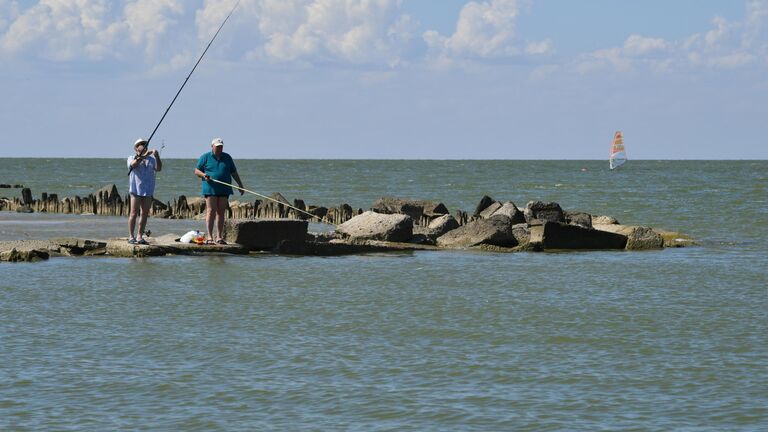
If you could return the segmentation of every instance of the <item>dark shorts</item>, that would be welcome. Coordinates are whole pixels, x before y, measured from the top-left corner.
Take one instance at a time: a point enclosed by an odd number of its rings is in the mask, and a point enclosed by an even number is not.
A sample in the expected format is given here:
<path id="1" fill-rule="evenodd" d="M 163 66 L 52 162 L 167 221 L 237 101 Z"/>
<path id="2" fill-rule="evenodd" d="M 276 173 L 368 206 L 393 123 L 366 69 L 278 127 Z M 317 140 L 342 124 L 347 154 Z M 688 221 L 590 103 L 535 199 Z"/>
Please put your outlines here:
<path id="1" fill-rule="evenodd" d="M 221 197 L 228 198 L 229 196 L 229 194 L 222 194 L 218 195 L 210 194 L 205 194 L 204 197 Z"/>

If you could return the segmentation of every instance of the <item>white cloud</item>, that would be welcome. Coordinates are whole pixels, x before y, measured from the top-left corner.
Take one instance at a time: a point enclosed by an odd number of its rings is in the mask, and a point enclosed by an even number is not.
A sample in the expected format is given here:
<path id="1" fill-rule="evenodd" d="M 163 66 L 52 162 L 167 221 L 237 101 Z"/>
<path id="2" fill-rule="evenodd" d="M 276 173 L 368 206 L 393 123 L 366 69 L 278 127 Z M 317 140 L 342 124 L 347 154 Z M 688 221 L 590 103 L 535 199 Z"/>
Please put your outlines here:
<path id="1" fill-rule="evenodd" d="M 432 49 L 436 49 L 452 56 L 488 57 L 504 57 L 518 54 L 519 50 L 514 43 L 516 19 L 519 13 L 519 5 L 517 0 L 493 0 L 489 2 L 478 3 L 473 1 L 465 5 L 461 10 L 454 34 L 448 37 L 438 36 L 435 31 L 429 32 L 425 39 Z"/>
<path id="2" fill-rule="evenodd" d="M 605 49 L 582 55 L 574 63 L 574 67 L 577 71 L 585 73 L 606 68 L 622 71 L 630 70 L 636 67 L 646 67 L 657 72 L 666 72 L 691 66 L 724 69 L 739 68 L 754 64 L 762 59 L 765 66 L 768 64 L 768 0 L 746 0 L 746 16 L 743 21 L 732 22 L 717 16 L 712 19 L 712 28 L 702 33 L 693 34 L 678 41 L 668 41 L 661 38 L 650 38 L 635 34 L 628 37 L 622 47 Z"/>
<path id="3" fill-rule="evenodd" d="M 38 47 L 42 52 L 42 56 L 53 59 L 66 60 L 82 55 L 93 55 L 98 56 L 101 51 L 99 41 L 104 39 L 100 33 L 106 29 L 105 21 L 107 8 L 105 0 L 42 0 L 35 5 L 21 12 L 10 25 L 0 39 L 0 52 L 15 53 L 30 47 Z"/>
<path id="4" fill-rule="evenodd" d="M 393 67 L 402 61 L 402 53 L 412 38 L 414 22 L 409 16 L 400 12 L 400 0 L 247 0 L 242 3 L 244 11 L 239 11 L 238 34 L 245 33 L 253 49 L 248 57 L 277 61 L 342 61 L 358 64 L 383 63 Z M 227 14 L 229 6 L 224 8 L 220 2 L 206 0 L 204 7 L 197 13 L 198 35 L 203 39 L 211 34 Z"/>
<path id="5" fill-rule="evenodd" d="M 525 44 L 518 40 L 516 32 L 518 19 L 522 8 L 530 3 L 526 0 L 490 0 L 481 2 L 471 1 L 464 6 L 460 12 L 455 31 L 451 36 L 444 36 L 433 30 L 425 31 L 422 36 L 428 47 L 435 63 L 439 65 L 450 65 L 461 62 L 510 58 L 525 54 L 530 55 L 546 54 L 552 51 L 552 40 L 535 41 Z"/>
<path id="6" fill-rule="evenodd" d="M 171 17 L 175 14 L 181 14 L 183 11 L 183 6 L 179 0 L 139 0 L 126 4 L 124 11 L 124 19 L 123 23 L 127 28 L 128 34 L 133 44 L 143 46 L 148 54 L 153 54 L 156 50 L 159 42 L 167 32 L 169 28 L 174 22 Z"/>
<path id="7" fill-rule="evenodd" d="M 624 44 L 623 51 L 627 56 L 641 56 L 664 50 L 666 49 L 668 44 L 664 39 L 658 38 L 649 38 L 638 35 L 631 35 L 626 40 Z"/>
<path id="8" fill-rule="evenodd" d="M 172 22 L 166 14 L 177 14 L 182 12 L 180 0 L 138 0 L 121 2 L 123 9 L 116 7 L 116 3 L 105 0 L 41 0 L 34 5 L 22 10 L 15 9 L 16 15 L 4 33 L 0 34 L 0 52 L 11 54 L 29 52 L 32 56 L 57 61 L 67 61 L 81 59 L 99 60 L 109 57 L 119 57 L 126 47 L 142 47 L 148 54 L 152 53 Z M 8 5 L 4 1 L 0 6 L 0 12 Z"/>

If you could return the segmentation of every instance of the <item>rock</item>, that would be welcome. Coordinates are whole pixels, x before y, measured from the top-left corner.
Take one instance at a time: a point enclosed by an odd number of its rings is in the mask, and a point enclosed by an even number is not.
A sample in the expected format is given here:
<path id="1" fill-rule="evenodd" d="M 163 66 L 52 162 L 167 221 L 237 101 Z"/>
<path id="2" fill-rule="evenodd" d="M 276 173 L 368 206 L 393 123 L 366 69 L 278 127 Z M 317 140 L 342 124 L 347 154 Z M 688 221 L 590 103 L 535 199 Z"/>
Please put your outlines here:
<path id="1" fill-rule="evenodd" d="M 688 235 L 677 232 L 668 231 L 655 228 L 654 231 L 658 232 L 662 236 L 664 244 L 664 247 L 682 247 L 695 246 L 699 244 L 696 241 Z"/>
<path id="2" fill-rule="evenodd" d="M 308 227 L 308 221 L 296 219 L 229 219 L 225 221 L 224 237 L 227 242 L 240 244 L 252 251 L 263 250 L 271 250 L 277 246 L 282 240 L 290 240 L 294 242 L 302 242 L 306 239 Z"/>
<path id="3" fill-rule="evenodd" d="M 512 201 L 507 201 L 498 209 L 491 216 L 502 215 L 506 216 L 510 218 L 513 224 L 525 223 L 525 218 L 523 213 Z"/>
<path id="4" fill-rule="evenodd" d="M 495 201 L 490 204 L 477 215 L 479 218 L 486 219 L 490 217 L 498 210 L 502 207 L 501 203 L 497 201 Z"/>
<path id="5" fill-rule="evenodd" d="M 545 203 L 540 201 L 532 201 L 527 203 L 524 213 L 525 220 L 530 225 L 536 224 L 540 222 L 565 222 L 564 214 L 562 209 L 558 203 L 554 202 Z"/>
<path id="6" fill-rule="evenodd" d="M 434 245 L 437 238 L 450 231 L 459 227 L 460 225 L 452 215 L 446 214 L 432 220 L 429 225 L 425 227 L 421 226 L 414 226 L 414 236 L 408 241 L 412 243 Z"/>
<path id="7" fill-rule="evenodd" d="M 603 231 L 621 234 L 628 237 L 626 249 L 631 250 L 656 249 L 667 247 L 676 247 L 689 246 L 696 243 L 689 237 L 679 233 L 672 233 L 648 227 L 631 226 L 616 224 L 594 224 L 595 229 Z"/>
<path id="8" fill-rule="evenodd" d="M 576 225 L 581 226 L 587 228 L 592 228 L 592 218 L 590 214 L 582 212 L 564 212 L 565 222 L 572 225 Z"/>
<path id="9" fill-rule="evenodd" d="M 471 247 L 482 244 L 486 244 L 507 247 L 513 247 L 519 244 L 513 233 L 511 219 L 503 215 L 499 215 L 486 219 L 477 219 L 447 233 L 437 238 L 437 245 L 441 247 L 450 247 L 454 248 Z"/>
<path id="10" fill-rule="evenodd" d="M 593 226 L 598 225 L 619 224 L 618 220 L 616 218 L 609 216 L 600 215 L 598 216 L 593 216 L 592 218 L 592 222 Z"/>
<path id="11" fill-rule="evenodd" d="M 452 230 L 456 229 L 460 226 L 458 222 L 453 216 L 449 214 L 445 214 L 432 220 L 428 226 L 428 230 L 429 234 L 435 236 L 435 238 L 439 237 L 448 232 Z"/>
<path id="12" fill-rule="evenodd" d="M 35 262 L 49 259 L 50 253 L 44 249 L 21 249 L 11 248 L 13 249 L 0 252 L 0 261 L 11 262 Z"/>
<path id="13" fill-rule="evenodd" d="M 544 222 L 543 224 L 530 226 L 530 239 L 531 243 L 541 244 L 543 249 L 592 249 L 596 250 L 607 249 L 624 249 L 628 240 L 625 235 L 583 227 L 576 225 L 571 225 L 560 222 Z"/>
<path id="14" fill-rule="evenodd" d="M 316 219 L 322 220 L 326 216 L 328 212 L 328 208 L 322 206 L 318 207 L 310 205 L 307 211 L 309 213 L 315 216 L 314 220 L 318 220 Z"/>
<path id="15" fill-rule="evenodd" d="M 626 246 L 626 250 L 638 250 L 661 249 L 664 247 L 664 241 L 661 235 L 648 227 L 636 227 L 629 236 Z"/>
<path id="16" fill-rule="evenodd" d="M 486 195 L 484 195 L 476 207 L 473 216 L 478 217 L 483 210 L 496 201 L 492 198 Z"/>
<path id="17" fill-rule="evenodd" d="M 105 250 L 107 243 L 103 241 L 74 238 L 56 238 L 51 240 L 51 242 L 66 250 L 66 255 L 83 255 L 90 251 L 89 255 L 95 254 L 99 254 L 99 251 Z"/>
<path id="18" fill-rule="evenodd" d="M 427 201 L 423 201 L 424 210 L 423 211 L 424 215 L 432 219 L 445 215 L 450 213 L 446 206 L 442 202 Z"/>
<path id="19" fill-rule="evenodd" d="M 336 231 L 346 237 L 353 239 L 359 239 L 382 240 L 394 242 L 403 242 L 409 240 L 413 235 L 413 221 L 410 216 L 402 214 L 382 214 L 371 211 L 367 211 L 354 217 L 337 227 Z"/>
<path id="20" fill-rule="evenodd" d="M 518 247 L 523 247 L 529 244 L 531 235 L 529 226 L 525 222 L 521 223 L 515 224 L 512 227 L 512 233 L 518 243 Z"/>
<path id="21" fill-rule="evenodd" d="M 16 209 L 16 212 L 21 213 L 32 213 L 34 212 L 30 205 L 26 204 L 24 204 Z"/>
<path id="22" fill-rule="evenodd" d="M 378 199 L 372 204 L 371 211 L 382 214 L 401 214 L 408 215 L 413 221 L 420 221 L 424 211 L 423 205 L 413 200 L 409 200 L 391 197 L 383 197 Z"/>
<path id="23" fill-rule="evenodd" d="M 423 218 L 430 220 L 442 215 L 449 213 L 445 205 L 439 202 L 420 200 L 413 200 L 390 197 L 383 197 L 376 200 L 372 205 L 371 210 L 378 213 L 387 214 L 404 214 L 410 216 L 417 225 L 421 224 Z"/>

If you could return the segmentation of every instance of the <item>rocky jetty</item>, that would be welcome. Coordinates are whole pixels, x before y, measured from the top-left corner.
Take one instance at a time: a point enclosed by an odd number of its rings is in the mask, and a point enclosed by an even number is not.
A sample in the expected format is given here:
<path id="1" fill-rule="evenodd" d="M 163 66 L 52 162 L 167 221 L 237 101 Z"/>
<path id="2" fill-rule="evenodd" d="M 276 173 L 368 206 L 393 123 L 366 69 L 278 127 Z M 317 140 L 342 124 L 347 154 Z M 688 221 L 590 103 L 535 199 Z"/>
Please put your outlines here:
<path id="1" fill-rule="evenodd" d="M 265 252 L 293 255 L 335 255 L 391 251 L 474 249 L 499 252 L 587 250 L 648 250 L 695 245 L 695 241 L 686 235 L 645 226 L 623 226 L 613 217 L 563 209 L 557 202 L 531 201 L 521 208 L 511 201 L 499 201 L 487 196 L 482 197 L 472 213 L 457 210 L 453 216 L 441 202 L 384 197 L 375 201 L 369 211 L 355 210 L 347 204 L 331 207 L 307 205 L 301 199 L 290 202 L 279 193 L 271 195 L 275 201 L 231 202 L 224 235 L 227 245 L 197 245 L 178 242 L 180 235 L 170 234 L 150 239 L 150 245 L 130 245 L 123 239 L 100 240 L 70 239 L 0 242 L 0 261 L 38 261 L 54 256 L 103 255 L 126 257 L 136 257 L 187 254 L 243 254 Z M 126 203 L 113 184 L 83 198 L 66 198 L 59 200 L 55 194 L 43 194 L 40 199 L 33 199 L 30 189 L 22 189 L 21 198 L 0 200 L 0 210 L 125 215 L 128 211 Z M 200 198 L 189 199 L 181 196 L 168 203 L 155 202 L 152 209 L 155 217 L 178 218 L 200 218 L 205 212 L 205 202 Z M 308 233 L 308 216 L 287 206 L 293 206 L 325 219 L 336 226 L 335 231 L 328 233 Z"/>

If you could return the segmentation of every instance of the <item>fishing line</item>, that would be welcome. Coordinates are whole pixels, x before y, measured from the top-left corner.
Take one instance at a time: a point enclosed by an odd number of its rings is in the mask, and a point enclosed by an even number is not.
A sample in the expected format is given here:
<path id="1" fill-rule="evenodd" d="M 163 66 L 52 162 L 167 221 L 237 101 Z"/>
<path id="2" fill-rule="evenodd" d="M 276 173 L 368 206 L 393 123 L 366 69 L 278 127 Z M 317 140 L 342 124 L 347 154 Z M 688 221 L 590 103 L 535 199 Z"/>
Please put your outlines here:
<path id="1" fill-rule="evenodd" d="M 321 222 L 338 227 L 338 225 L 333 223 L 322 217 L 313 214 L 290 205 L 284 202 L 279 201 L 275 199 L 244 188 L 243 188 L 209 177 L 211 181 L 237 189 L 260 197 L 290 208 L 315 218 L 319 219 Z"/>

